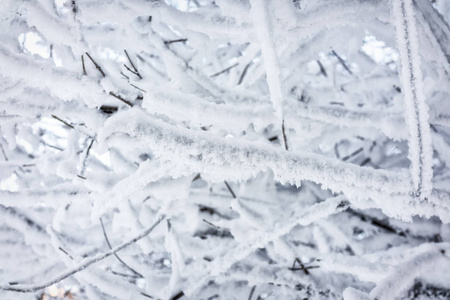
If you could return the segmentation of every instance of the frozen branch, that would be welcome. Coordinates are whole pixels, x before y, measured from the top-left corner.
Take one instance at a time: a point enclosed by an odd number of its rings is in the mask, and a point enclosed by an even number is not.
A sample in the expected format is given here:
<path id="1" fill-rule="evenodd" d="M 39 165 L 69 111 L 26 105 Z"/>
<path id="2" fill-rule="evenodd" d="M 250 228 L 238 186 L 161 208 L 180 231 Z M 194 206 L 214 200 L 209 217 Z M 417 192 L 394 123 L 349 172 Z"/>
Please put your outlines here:
<path id="1" fill-rule="evenodd" d="M 409 157 L 411 161 L 411 177 L 415 195 L 422 200 L 426 199 L 430 195 L 432 188 L 431 177 L 432 179 L 432 160 L 433 152 L 431 144 L 431 137 L 428 112 L 429 110 L 424 94 L 421 67 L 421 59 L 419 53 L 419 47 L 416 26 L 416 22 L 412 0 L 393 0 L 393 10 L 395 21 L 398 48 L 400 53 L 401 65 L 401 73 L 405 107 L 405 119 L 408 126 L 409 136 Z"/>
<path id="2" fill-rule="evenodd" d="M 100 261 L 110 256 L 115 254 L 125 248 L 135 243 L 149 234 L 153 231 L 155 227 L 165 219 L 165 215 L 160 215 L 152 225 L 133 238 L 103 254 L 99 254 L 91 258 L 87 258 L 82 261 L 75 267 L 60 274 L 51 280 L 48 281 L 41 284 L 33 285 L 6 285 L 0 286 L 0 290 L 17 292 L 26 293 L 30 293 L 38 291 L 57 283 L 87 268 L 91 265 Z"/>

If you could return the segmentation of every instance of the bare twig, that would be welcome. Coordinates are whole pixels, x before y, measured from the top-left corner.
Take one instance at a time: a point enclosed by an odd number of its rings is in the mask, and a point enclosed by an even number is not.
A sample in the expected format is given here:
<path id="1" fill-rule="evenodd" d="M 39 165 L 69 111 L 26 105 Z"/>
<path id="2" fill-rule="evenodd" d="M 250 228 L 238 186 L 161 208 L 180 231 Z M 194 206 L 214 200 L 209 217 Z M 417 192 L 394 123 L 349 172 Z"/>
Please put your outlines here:
<path id="1" fill-rule="evenodd" d="M 239 63 L 235 63 L 235 64 L 224 69 L 223 70 L 216 73 L 210 76 L 211 78 L 214 77 L 215 77 L 227 72 L 233 68 L 239 65 Z"/>
<path id="2" fill-rule="evenodd" d="M 137 68 L 136 68 L 126 50 L 124 50 L 125 53 L 131 65 L 134 70 L 136 75 L 141 79 L 142 79 L 142 78 Z M 129 68 L 125 65 L 127 68 L 127 69 Z"/>
<path id="3" fill-rule="evenodd" d="M 337 158 L 340 159 L 340 155 L 338 147 L 339 146 L 337 142 L 334 146 L 334 151 Z"/>
<path id="4" fill-rule="evenodd" d="M 117 254 L 118 253 L 114 253 L 114 256 L 128 269 L 133 273 L 140 277 L 141 278 L 145 277 L 144 276 L 125 263 Z M 103 222 L 101 218 L 99 218 L 100 220 L 101 225 L 104 237 L 105 237 L 105 240 L 110 249 L 114 249 L 113 248 L 111 245 L 106 233 Z"/>
<path id="5" fill-rule="evenodd" d="M 53 118 L 61 122 L 67 126 L 73 129 L 75 129 L 74 126 L 73 126 L 70 124 L 66 122 L 60 118 L 54 115 L 52 115 Z"/>
<path id="6" fill-rule="evenodd" d="M 142 79 L 142 78 L 138 72 L 131 70 L 128 66 L 124 64 L 124 67 L 130 72 L 134 74 Z"/>
<path id="7" fill-rule="evenodd" d="M 151 226 L 140 233 L 140 234 L 126 242 L 114 248 L 109 251 L 95 256 L 90 258 L 84 259 L 81 264 L 60 274 L 53 279 L 41 284 L 33 285 L 4 285 L 0 286 L 0 290 L 19 292 L 26 293 L 30 293 L 35 292 L 50 286 L 59 282 L 87 268 L 93 264 L 102 260 L 110 256 L 135 243 L 149 234 L 165 219 L 165 215 L 160 215 L 156 220 Z"/>
<path id="8" fill-rule="evenodd" d="M 249 67 L 251 66 L 252 62 L 249 62 L 244 68 L 244 69 L 240 77 L 237 85 L 240 85 L 242 83 L 245 76 L 247 72 Z"/>
<path id="9" fill-rule="evenodd" d="M 251 289 L 248 299 L 249 300 L 251 300 L 253 296 L 254 292 L 256 288 L 256 285 L 254 285 Z"/>
<path id="10" fill-rule="evenodd" d="M 0 148 L 2 152 L 3 158 L 4 156 L 5 161 L 8 161 L 9 160 L 7 156 L 2 143 L 0 143 Z"/>
<path id="11" fill-rule="evenodd" d="M 101 68 L 90 55 L 87 51 L 86 54 L 88 57 L 99 71 L 102 75 L 104 77 L 106 77 L 106 75 Z"/>
<path id="12" fill-rule="evenodd" d="M 347 72 L 351 75 L 353 75 L 352 71 L 350 69 L 342 58 L 343 57 L 341 57 L 333 50 L 330 52 L 337 58 L 339 62 Z"/>
<path id="13" fill-rule="evenodd" d="M 81 55 L 82 64 L 83 74 L 83 75 L 87 75 L 86 68 L 85 69 L 84 55 Z"/>
<path id="14" fill-rule="evenodd" d="M 125 77 L 125 78 L 129 80 L 129 77 L 122 72 L 120 72 L 121 75 Z"/>
<path id="15" fill-rule="evenodd" d="M 362 147 L 358 149 L 349 155 L 342 158 L 343 162 L 344 161 L 350 160 L 349 159 L 354 157 L 363 151 L 363 148 Z"/>
<path id="16" fill-rule="evenodd" d="M 185 37 L 184 39 L 180 39 L 167 41 L 164 41 L 164 44 L 168 45 L 169 44 L 181 42 L 186 42 L 187 40 Z"/>
<path id="17" fill-rule="evenodd" d="M 287 137 L 285 131 L 284 118 L 282 121 L 282 131 L 283 139 L 286 152 L 287 151 L 289 150 L 287 139 Z"/>
<path id="18" fill-rule="evenodd" d="M 298 271 L 300 270 L 304 271 L 305 274 L 308 275 L 310 274 L 308 270 L 310 269 L 319 268 L 319 266 L 310 266 L 306 267 L 301 261 L 299 258 L 296 258 L 294 261 L 292 268 L 289 268 L 289 270 L 294 271 Z M 296 268 L 295 265 L 297 262 L 300 266 L 300 268 Z"/>
<path id="19" fill-rule="evenodd" d="M 400 229 L 395 228 L 388 223 L 371 216 L 368 215 L 361 212 L 356 211 L 352 208 L 348 208 L 347 211 L 349 213 L 360 218 L 362 221 L 366 221 L 371 223 L 373 225 L 391 233 L 397 234 L 398 235 L 404 237 L 406 236 L 406 233 Z"/>
<path id="20" fill-rule="evenodd" d="M 148 93 L 146 91 L 138 87 L 137 86 L 130 83 L 130 85 L 139 90 L 145 93 Z"/>
<path id="21" fill-rule="evenodd" d="M 225 184 L 232 196 L 232 197 L 236 199 L 236 196 L 234 192 L 230 186 L 227 181 L 224 181 Z"/>
<path id="22" fill-rule="evenodd" d="M 323 65 L 320 61 L 321 60 L 316 60 L 317 64 L 318 63 L 320 70 L 321 74 L 325 77 L 327 77 L 327 73 Z"/>
<path id="23" fill-rule="evenodd" d="M 133 104 L 127 100 L 126 100 L 120 96 L 115 94 L 112 92 L 109 93 L 109 94 L 114 97 L 118 99 L 131 107 L 133 107 Z"/>
<path id="24" fill-rule="evenodd" d="M 59 247 L 59 250 L 69 257 L 69 258 L 73 260 L 73 257 L 65 250 L 61 247 Z"/>
<path id="25" fill-rule="evenodd" d="M 90 151 L 95 140 L 96 139 L 92 138 L 90 143 L 87 149 L 86 154 L 83 160 L 82 169 L 79 175 L 80 178 L 84 178 L 85 179 L 84 175 L 86 168 L 87 160 L 89 156 Z"/>

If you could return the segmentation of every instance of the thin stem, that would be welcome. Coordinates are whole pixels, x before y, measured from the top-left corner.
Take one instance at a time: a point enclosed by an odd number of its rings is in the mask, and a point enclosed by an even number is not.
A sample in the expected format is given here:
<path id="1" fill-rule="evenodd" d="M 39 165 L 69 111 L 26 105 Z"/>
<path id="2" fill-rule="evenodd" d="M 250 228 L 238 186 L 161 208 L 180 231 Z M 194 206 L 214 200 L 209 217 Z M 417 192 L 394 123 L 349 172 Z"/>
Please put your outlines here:
<path id="1" fill-rule="evenodd" d="M 248 300 L 251 300 L 253 296 L 255 289 L 256 289 L 256 285 L 254 285 L 251 290 L 249 295 Z"/>
<path id="2" fill-rule="evenodd" d="M 226 72 L 227 72 L 233 68 L 239 65 L 239 63 L 235 63 L 235 64 L 224 69 L 223 70 L 216 73 L 210 76 L 211 78 L 216 77 Z"/>
<path id="3" fill-rule="evenodd" d="M 135 71 L 137 73 L 135 73 L 141 80 L 142 78 L 137 68 L 136 68 L 126 50 L 124 50 L 125 53 L 132 67 Z M 127 69 L 129 68 L 125 65 L 127 68 Z"/>
<path id="4" fill-rule="evenodd" d="M 101 68 L 90 55 L 87 51 L 86 54 L 88 57 L 92 62 L 98 70 L 102 75 L 104 77 L 106 77 L 106 75 Z"/>
<path id="5" fill-rule="evenodd" d="M 75 129 L 74 126 L 73 126 L 70 124 L 66 122 L 60 118 L 54 115 L 52 115 L 53 118 L 61 122 L 67 126 L 73 129 Z"/>
<path id="6" fill-rule="evenodd" d="M 164 42 L 166 45 L 169 44 L 181 42 L 186 42 L 187 40 L 185 37 L 184 39 L 180 39 L 167 41 Z"/>
<path id="7" fill-rule="evenodd" d="M 244 69 L 240 77 L 237 85 L 240 85 L 242 83 L 247 72 L 252 63 L 253 62 L 249 62 L 244 68 Z"/>
<path id="8" fill-rule="evenodd" d="M 87 74 L 85 66 L 84 57 L 82 54 L 81 57 L 82 63 L 83 75 L 87 75 Z"/>
<path id="9" fill-rule="evenodd" d="M 145 277 L 144 276 L 132 268 L 123 261 L 117 254 L 118 253 L 114 253 L 114 256 L 128 269 L 133 273 L 140 277 L 141 278 Z M 101 218 L 99 218 L 101 225 L 104 237 L 105 237 L 106 242 L 110 249 L 114 249 L 113 248 L 110 243 L 109 239 L 106 233 L 103 222 Z"/>
<path id="10" fill-rule="evenodd" d="M 118 99 L 131 107 L 133 107 L 133 104 L 130 102 L 126 100 L 120 96 L 115 94 L 112 92 L 109 93 L 109 94 L 114 97 Z"/>
<path id="11" fill-rule="evenodd" d="M 130 85 L 139 90 L 145 93 L 148 93 L 146 91 L 138 87 L 137 86 L 130 83 Z"/>
<path id="12" fill-rule="evenodd" d="M 341 57 L 333 50 L 330 52 L 337 58 L 339 62 L 347 72 L 351 75 L 353 75 L 352 71 L 350 69 L 342 58 L 343 57 Z"/>
<path id="13" fill-rule="evenodd" d="M 53 279 L 44 283 L 35 285 L 6 285 L 0 286 L 0 290 L 27 293 L 32 293 L 43 289 L 59 282 L 87 268 L 93 264 L 102 260 L 110 256 L 135 243 L 149 234 L 165 219 L 165 214 L 159 216 L 156 220 L 151 226 L 140 233 L 140 234 L 126 242 L 114 248 L 109 251 L 84 260 L 84 262 L 72 269 L 66 271 L 60 274 Z"/>
<path id="14" fill-rule="evenodd" d="M 9 160 L 7 156 L 2 143 L 0 143 L 0 148 L 2 152 L 3 158 L 4 156 L 5 161 L 8 161 Z"/>
<path id="15" fill-rule="evenodd" d="M 236 199 L 237 198 L 234 192 L 230 186 L 227 181 L 224 181 L 225 184 L 232 196 L 232 197 Z"/>
<path id="16" fill-rule="evenodd" d="M 289 150 L 288 142 L 287 141 L 287 137 L 285 131 L 284 118 L 282 121 L 282 131 L 283 139 L 286 152 L 287 151 Z"/>
<path id="17" fill-rule="evenodd" d="M 134 74 L 142 79 L 142 78 L 138 72 L 131 70 L 128 66 L 124 64 L 124 67 L 130 72 Z"/>
<path id="18" fill-rule="evenodd" d="M 80 178 L 84 178 L 85 180 L 84 173 L 85 173 L 87 160 L 89 156 L 90 151 L 95 140 L 96 139 L 92 138 L 90 143 L 87 149 L 86 154 L 83 160 L 82 169 L 79 175 Z"/>

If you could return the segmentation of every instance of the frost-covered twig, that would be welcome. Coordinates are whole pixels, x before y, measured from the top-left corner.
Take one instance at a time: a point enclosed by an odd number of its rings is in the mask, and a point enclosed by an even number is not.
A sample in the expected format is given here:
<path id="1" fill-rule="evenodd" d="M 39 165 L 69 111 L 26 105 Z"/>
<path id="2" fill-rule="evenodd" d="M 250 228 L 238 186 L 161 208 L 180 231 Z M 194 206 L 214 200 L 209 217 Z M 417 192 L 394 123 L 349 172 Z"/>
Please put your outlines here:
<path id="1" fill-rule="evenodd" d="M 138 277 L 143 278 L 144 276 L 135 270 L 127 264 L 119 257 L 117 253 L 114 253 L 114 256 L 129 270 L 133 273 L 137 275 Z M 100 221 L 104 237 L 107 244 L 110 249 L 114 249 L 113 248 L 106 233 L 102 219 L 102 218 L 99 219 Z"/>
<path id="2" fill-rule="evenodd" d="M 404 172 L 390 172 L 361 167 L 333 159 L 323 157 L 317 154 L 296 152 L 292 153 L 278 150 L 263 144 L 217 138 L 207 132 L 197 132 L 171 126 L 160 121 L 149 117 L 141 111 L 133 109 L 109 119 L 108 125 L 99 135 L 99 141 L 107 141 L 112 147 L 116 136 L 123 138 L 123 134 L 127 134 L 132 140 L 126 144 L 132 148 L 144 145 L 153 151 L 159 158 L 173 160 L 174 154 L 179 160 L 180 165 L 184 165 L 186 175 L 194 173 L 201 173 L 203 177 L 219 182 L 225 180 L 235 181 L 251 177 L 268 168 L 274 171 L 276 179 L 280 181 L 300 185 L 302 180 L 313 180 L 337 192 L 344 192 L 350 196 L 379 198 L 396 193 L 405 193 L 409 190 L 406 184 L 409 180 Z"/>
<path id="3" fill-rule="evenodd" d="M 277 224 L 270 232 L 262 232 L 249 238 L 245 243 L 239 244 L 236 248 L 232 249 L 225 255 L 216 259 L 209 264 L 206 273 L 198 278 L 191 280 L 191 285 L 184 291 L 188 295 L 192 294 L 208 282 L 209 278 L 219 275 L 227 270 L 236 262 L 246 257 L 257 248 L 262 248 L 268 243 L 290 232 L 292 228 L 298 225 L 306 226 L 320 219 L 326 218 L 330 215 L 341 212 L 347 208 L 345 197 L 341 196 L 337 196 L 316 204 L 307 208 L 300 213 L 295 213 L 281 224 Z"/>
<path id="4" fill-rule="evenodd" d="M 84 259 L 75 267 L 60 274 L 51 280 L 40 284 L 32 285 L 1 285 L 0 290 L 17 292 L 28 293 L 35 292 L 50 286 L 63 280 L 87 268 L 91 265 L 104 259 L 110 256 L 135 243 L 149 234 L 153 231 L 155 227 L 161 223 L 165 218 L 164 214 L 157 217 L 156 221 L 148 228 L 144 230 L 137 236 L 114 248 L 109 251 L 102 254 L 99 254 L 91 258 Z"/>
<path id="5" fill-rule="evenodd" d="M 278 119 L 281 125 L 282 129 L 284 147 L 287 151 L 288 147 L 286 141 L 286 136 L 284 130 L 283 98 L 281 78 L 281 70 L 275 43 L 273 37 L 273 30 L 271 17 L 268 12 L 268 3 L 264 0 L 252 0 L 251 3 L 252 6 L 251 13 L 252 20 L 256 30 L 260 44 L 266 72 L 267 79 L 267 83 L 269 87 L 271 101 L 274 109 L 275 115 Z"/>
<path id="6" fill-rule="evenodd" d="M 85 75 L 86 77 L 87 74 L 85 66 L 84 57 L 84 55 L 81 55 L 82 65 L 83 75 Z"/>
<path id="7" fill-rule="evenodd" d="M 236 63 L 218 72 L 211 75 L 209 76 L 212 77 L 216 77 L 222 74 L 227 72 L 233 68 L 239 65 L 239 63 Z"/>
<path id="8" fill-rule="evenodd" d="M 73 129 L 76 129 L 73 127 L 74 126 L 70 124 L 58 117 L 59 116 L 52 115 L 53 118 L 59 121 L 65 125 Z"/>
<path id="9" fill-rule="evenodd" d="M 92 62 L 100 73 L 101 73 L 103 77 L 106 77 L 106 75 L 102 69 L 91 56 L 87 51 L 86 54 L 88 57 Z"/>
<path id="10" fill-rule="evenodd" d="M 118 99 L 128 105 L 128 106 L 133 107 L 133 105 L 130 101 L 126 100 L 122 97 L 119 95 L 114 94 L 116 93 L 110 92 L 109 94 L 114 97 Z"/>
<path id="11" fill-rule="evenodd" d="M 77 174 L 82 178 L 84 178 L 85 173 L 87 165 L 87 161 L 89 157 L 90 151 L 92 147 L 94 142 L 95 142 L 95 138 L 91 138 L 91 140 L 86 150 L 86 154 L 85 154 L 81 165 L 81 169 L 80 174 Z"/>
<path id="12" fill-rule="evenodd" d="M 137 68 L 136 68 L 126 50 L 124 50 L 125 53 L 131 65 L 134 70 L 134 72 L 133 73 L 137 75 L 141 80 L 142 78 L 142 77 L 139 72 Z M 127 69 L 129 68 L 125 65 L 125 66 Z"/>
<path id="13" fill-rule="evenodd" d="M 409 157 L 411 161 L 411 176 L 414 192 L 416 196 L 423 200 L 429 196 L 432 190 L 432 159 L 433 153 L 431 143 L 431 138 L 429 121 L 428 106 L 426 102 L 423 86 L 421 67 L 421 59 L 419 53 L 419 46 L 412 0 L 393 0 L 393 10 L 395 21 L 397 41 L 397 45 L 400 53 L 402 85 L 404 93 L 405 117 L 408 128 L 410 138 L 409 143 Z"/>
<path id="14" fill-rule="evenodd" d="M 438 244 L 427 244 L 420 246 L 420 253 L 416 255 L 401 265 L 396 267 L 391 274 L 378 283 L 376 287 L 371 291 L 370 295 L 372 299 L 379 300 L 395 297 L 397 295 L 401 294 L 408 286 L 412 286 L 414 277 L 415 278 L 422 275 L 424 270 L 431 270 L 438 264 L 449 264 L 448 254 L 450 250 L 450 243 L 440 243 Z"/>

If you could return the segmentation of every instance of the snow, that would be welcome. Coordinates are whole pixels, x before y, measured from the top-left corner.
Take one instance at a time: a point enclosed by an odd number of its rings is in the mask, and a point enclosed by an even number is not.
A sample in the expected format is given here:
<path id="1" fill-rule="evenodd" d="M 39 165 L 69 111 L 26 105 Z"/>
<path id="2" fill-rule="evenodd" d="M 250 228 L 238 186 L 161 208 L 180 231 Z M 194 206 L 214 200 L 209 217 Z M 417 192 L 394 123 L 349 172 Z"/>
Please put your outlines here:
<path id="1" fill-rule="evenodd" d="M 182 0 L 178 1 L 112 0 L 39 0 L 31 1 L 4 1 L 0 8 L 0 299 L 56 298 L 93 299 L 319 299 L 441 299 L 450 296 L 448 254 L 450 250 L 450 111 L 448 5 L 443 1 L 277 0 Z"/>

